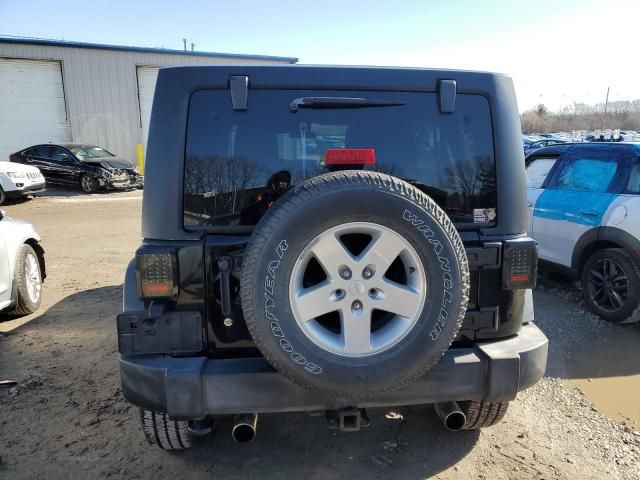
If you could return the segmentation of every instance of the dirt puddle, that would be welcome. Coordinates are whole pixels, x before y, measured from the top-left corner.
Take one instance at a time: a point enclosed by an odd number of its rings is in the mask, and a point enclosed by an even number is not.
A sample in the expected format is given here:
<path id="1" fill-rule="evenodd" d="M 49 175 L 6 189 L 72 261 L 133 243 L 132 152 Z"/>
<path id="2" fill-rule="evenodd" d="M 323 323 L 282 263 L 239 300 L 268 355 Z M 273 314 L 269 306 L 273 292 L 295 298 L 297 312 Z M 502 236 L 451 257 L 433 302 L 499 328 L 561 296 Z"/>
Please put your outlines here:
<path id="1" fill-rule="evenodd" d="M 633 376 L 597 378 L 593 379 L 565 380 L 568 384 L 578 387 L 596 407 L 600 411 L 616 421 L 623 422 L 630 426 L 640 427 L 640 375 L 633 375 Z"/>
<path id="2" fill-rule="evenodd" d="M 545 331 L 549 339 L 549 361 L 546 375 L 560 378 L 568 385 L 579 388 L 599 411 L 618 422 L 624 422 L 636 431 L 640 429 L 640 325 L 617 325 L 604 321 L 589 313 L 580 305 L 582 296 L 571 283 L 558 283 L 556 278 L 548 276 L 546 286 L 552 290 L 537 289 L 534 298 L 537 324 Z"/>

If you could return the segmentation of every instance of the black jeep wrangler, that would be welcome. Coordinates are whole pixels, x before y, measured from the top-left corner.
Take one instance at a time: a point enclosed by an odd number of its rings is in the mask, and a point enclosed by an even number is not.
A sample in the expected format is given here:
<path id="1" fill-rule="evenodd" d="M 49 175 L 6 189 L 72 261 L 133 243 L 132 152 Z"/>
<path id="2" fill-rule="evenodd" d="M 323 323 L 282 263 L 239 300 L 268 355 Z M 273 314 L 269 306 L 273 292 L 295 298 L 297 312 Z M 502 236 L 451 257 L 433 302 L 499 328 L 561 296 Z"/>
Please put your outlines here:
<path id="1" fill-rule="evenodd" d="M 520 123 L 511 79 L 490 73 L 415 69 L 292 66 L 210 66 L 163 68 L 158 76 L 149 137 L 142 219 L 144 240 L 126 271 L 123 312 L 117 319 L 123 396 L 140 408 L 142 428 L 148 440 L 167 450 L 189 447 L 193 435 L 206 435 L 216 415 L 236 415 L 233 437 L 242 442 L 254 438 L 258 413 L 302 411 L 326 414 L 330 427 L 353 432 L 368 424 L 367 407 L 432 403 L 449 429 L 473 429 L 493 425 L 505 415 L 509 400 L 541 378 L 546 367 L 547 339 L 533 323 L 532 290 L 536 280 L 537 246 L 526 234 L 527 211 Z"/>

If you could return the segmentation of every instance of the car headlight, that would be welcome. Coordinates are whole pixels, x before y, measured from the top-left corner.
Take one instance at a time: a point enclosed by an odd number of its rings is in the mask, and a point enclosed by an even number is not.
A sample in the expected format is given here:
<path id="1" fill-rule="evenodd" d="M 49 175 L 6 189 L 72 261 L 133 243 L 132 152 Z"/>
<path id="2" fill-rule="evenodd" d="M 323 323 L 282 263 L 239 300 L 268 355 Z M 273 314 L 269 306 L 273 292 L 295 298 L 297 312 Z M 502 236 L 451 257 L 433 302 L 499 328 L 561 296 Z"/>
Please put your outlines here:
<path id="1" fill-rule="evenodd" d="M 113 174 L 109 171 L 105 170 L 101 170 L 100 175 L 104 178 L 110 178 L 112 175 Z"/>
<path id="2" fill-rule="evenodd" d="M 27 175 L 21 172 L 5 172 L 8 177 L 14 179 L 25 179 Z"/>

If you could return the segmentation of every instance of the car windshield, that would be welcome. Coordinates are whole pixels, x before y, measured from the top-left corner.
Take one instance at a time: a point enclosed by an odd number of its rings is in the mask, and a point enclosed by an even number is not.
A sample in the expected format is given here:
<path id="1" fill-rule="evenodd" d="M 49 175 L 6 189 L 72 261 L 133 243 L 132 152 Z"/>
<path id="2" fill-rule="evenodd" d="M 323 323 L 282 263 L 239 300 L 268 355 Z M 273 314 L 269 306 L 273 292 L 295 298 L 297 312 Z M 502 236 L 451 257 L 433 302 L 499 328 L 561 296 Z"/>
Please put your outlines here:
<path id="1" fill-rule="evenodd" d="M 93 146 L 79 147 L 81 146 L 69 147 L 69 149 L 74 155 L 77 159 L 82 160 L 89 160 L 99 158 L 109 157 L 113 157 L 114 155 L 107 151 L 99 147 Z"/>

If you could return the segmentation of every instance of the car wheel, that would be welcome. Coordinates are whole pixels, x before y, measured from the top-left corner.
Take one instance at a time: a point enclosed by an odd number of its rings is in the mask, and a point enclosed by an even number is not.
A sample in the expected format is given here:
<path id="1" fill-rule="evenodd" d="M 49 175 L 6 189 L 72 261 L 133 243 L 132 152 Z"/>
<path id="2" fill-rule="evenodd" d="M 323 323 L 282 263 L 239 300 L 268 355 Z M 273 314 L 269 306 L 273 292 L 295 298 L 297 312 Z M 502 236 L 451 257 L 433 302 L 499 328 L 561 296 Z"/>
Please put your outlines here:
<path id="1" fill-rule="evenodd" d="M 40 307 L 42 296 L 42 274 L 40 264 L 36 253 L 31 246 L 27 244 L 23 244 L 18 251 L 16 260 L 15 281 L 17 288 L 17 298 L 15 306 L 12 313 L 20 315 L 26 315 L 34 312 Z"/>
<path id="2" fill-rule="evenodd" d="M 86 193 L 94 193 L 97 189 L 97 183 L 94 177 L 87 174 L 83 174 L 80 180 L 80 185 L 82 189 Z"/>
<path id="3" fill-rule="evenodd" d="M 614 249 L 604 249 L 596 252 L 588 259 L 583 268 L 582 275 L 582 286 L 584 299 L 589 309 L 605 320 L 615 323 L 632 323 L 640 321 L 640 261 L 625 250 L 620 248 Z"/>
<path id="4" fill-rule="evenodd" d="M 141 428 L 148 443 L 159 447 L 164 450 L 183 450 L 191 447 L 192 443 L 188 427 L 188 422 L 171 420 L 166 413 L 155 412 L 150 410 L 140 409 L 140 416 Z"/>
<path id="5" fill-rule="evenodd" d="M 0 188 L 0 205 L 3 205 L 6 199 L 6 195 L 1 186 Z"/>
<path id="6" fill-rule="evenodd" d="M 287 193 L 261 220 L 255 229 L 244 259 L 241 293 L 245 321 L 252 337 L 266 359 L 290 380 L 306 388 L 336 397 L 356 399 L 375 395 L 404 386 L 428 371 L 449 347 L 459 328 L 466 309 L 469 287 L 469 273 L 464 247 L 452 222 L 430 197 L 402 180 L 376 172 L 342 171 L 313 178 Z"/>

